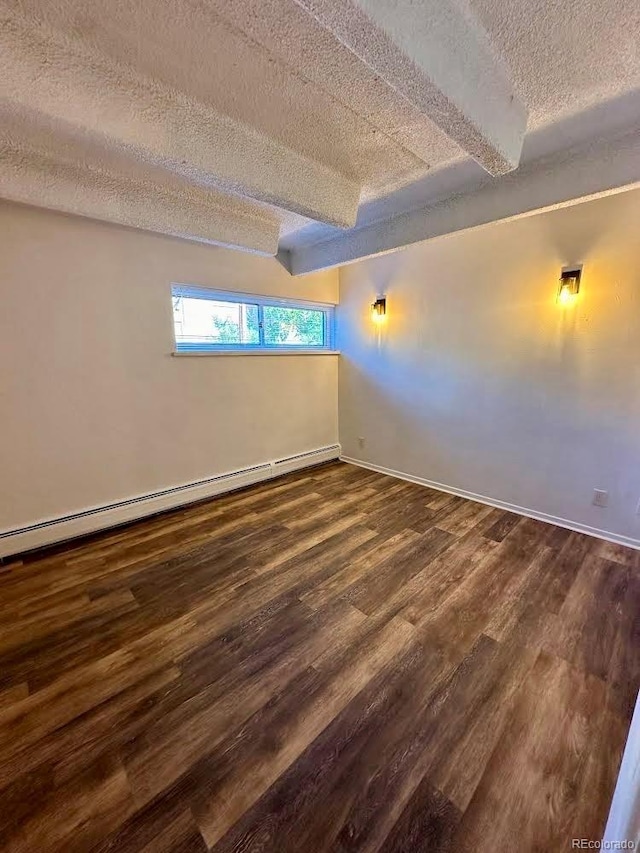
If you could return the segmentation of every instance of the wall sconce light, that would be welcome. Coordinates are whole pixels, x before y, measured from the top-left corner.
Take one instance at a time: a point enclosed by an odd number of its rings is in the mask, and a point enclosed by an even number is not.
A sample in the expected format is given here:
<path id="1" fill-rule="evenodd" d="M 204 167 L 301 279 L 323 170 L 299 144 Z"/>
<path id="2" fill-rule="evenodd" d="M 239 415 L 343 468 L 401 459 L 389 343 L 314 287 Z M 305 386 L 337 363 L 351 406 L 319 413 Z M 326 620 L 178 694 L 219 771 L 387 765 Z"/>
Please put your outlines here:
<path id="1" fill-rule="evenodd" d="M 574 302 L 579 294 L 582 268 L 582 265 L 578 266 L 562 268 L 557 296 L 557 303 L 564 305 L 568 305 Z"/>
<path id="2" fill-rule="evenodd" d="M 381 323 L 384 322 L 386 315 L 386 297 L 380 297 L 375 300 L 371 307 L 371 313 L 373 321 L 377 323 Z"/>

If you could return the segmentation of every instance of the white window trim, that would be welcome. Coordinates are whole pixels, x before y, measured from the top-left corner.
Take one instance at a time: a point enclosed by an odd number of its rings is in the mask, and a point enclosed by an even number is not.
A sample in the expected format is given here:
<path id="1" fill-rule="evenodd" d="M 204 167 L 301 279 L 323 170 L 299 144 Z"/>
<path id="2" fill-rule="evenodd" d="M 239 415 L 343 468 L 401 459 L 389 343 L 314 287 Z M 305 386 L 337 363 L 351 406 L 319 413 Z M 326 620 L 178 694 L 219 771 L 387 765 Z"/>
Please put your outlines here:
<path id="1" fill-rule="evenodd" d="M 220 349 L 181 351 L 175 350 L 171 352 L 171 356 L 178 358 L 235 356 L 242 357 L 266 357 L 287 355 L 292 356 L 335 356 L 340 355 L 340 350 L 331 350 L 324 347 L 309 348 L 297 347 L 284 348 L 270 347 L 263 348 L 245 345 L 245 349 Z"/>
<path id="2" fill-rule="evenodd" d="M 210 288 L 179 283 L 171 283 L 171 297 L 180 296 L 203 299 L 209 299 L 213 301 L 243 302 L 258 306 L 261 320 L 261 309 L 265 306 L 321 310 L 324 315 L 324 346 L 295 346 L 271 345 L 263 343 L 255 344 L 206 344 L 182 349 L 175 339 L 175 327 L 172 321 L 174 340 L 173 356 L 262 355 L 335 355 L 339 352 L 334 349 L 335 341 L 335 304 L 280 297 L 272 297 L 237 291 L 223 291 Z"/>

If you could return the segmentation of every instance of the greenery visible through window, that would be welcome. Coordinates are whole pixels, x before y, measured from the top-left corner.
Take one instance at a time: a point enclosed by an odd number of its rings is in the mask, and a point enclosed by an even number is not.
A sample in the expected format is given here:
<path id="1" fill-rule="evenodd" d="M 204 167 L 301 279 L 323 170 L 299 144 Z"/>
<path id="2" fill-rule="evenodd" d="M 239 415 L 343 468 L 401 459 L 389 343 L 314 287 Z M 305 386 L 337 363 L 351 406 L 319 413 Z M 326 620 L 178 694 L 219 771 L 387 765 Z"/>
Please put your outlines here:
<path id="1" fill-rule="evenodd" d="M 287 346 L 293 345 L 312 346 L 324 345 L 324 310 L 293 308 L 265 305 L 263 311 L 264 332 L 265 344 Z"/>
<path id="2" fill-rule="evenodd" d="M 176 348 L 178 352 L 257 349 L 291 351 L 303 349 L 326 350 L 331 349 L 333 333 L 333 306 L 322 305 L 215 291 L 175 284 L 172 290 Z"/>

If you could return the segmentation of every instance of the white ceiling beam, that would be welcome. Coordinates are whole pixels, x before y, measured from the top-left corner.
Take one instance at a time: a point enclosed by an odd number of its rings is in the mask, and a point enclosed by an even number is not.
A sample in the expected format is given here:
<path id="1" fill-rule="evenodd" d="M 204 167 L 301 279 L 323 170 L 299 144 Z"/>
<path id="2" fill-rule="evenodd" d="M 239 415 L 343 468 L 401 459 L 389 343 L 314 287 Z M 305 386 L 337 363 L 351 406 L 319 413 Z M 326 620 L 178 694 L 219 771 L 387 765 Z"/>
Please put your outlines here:
<path id="1" fill-rule="evenodd" d="M 464 0 L 306 0 L 295 0 L 394 90 L 423 113 L 492 175 L 504 174 L 518 167 L 527 121 L 527 110 L 514 91 L 507 68 L 495 51 L 487 34 Z"/>
<path id="2" fill-rule="evenodd" d="M 45 27 L 19 18 L 5 18 L 0 29 L 0 98 L 9 112 L 27 109 L 122 150 L 142 162 L 164 168 L 194 184 L 266 202 L 316 220 L 346 228 L 355 224 L 360 194 L 360 184 L 254 130 L 178 93 L 135 74 L 131 69 L 116 65 L 103 56 L 91 53 L 85 45 Z"/>
<path id="3" fill-rule="evenodd" d="M 578 146 L 531 162 L 497 182 L 487 182 L 475 191 L 454 196 L 431 206 L 353 230 L 339 237 L 291 250 L 290 266 L 293 276 L 326 269 L 377 256 L 437 237 L 482 226 L 493 222 L 510 220 L 574 204 L 640 186 L 640 128 L 612 139 Z"/>
<path id="4" fill-rule="evenodd" d="M 140 181 L 106 171 L 96 165 L 89 165 L 80 158 L 71 160 L 0 140 L 0 193 L 5 199 L 67 213 L 205 243 L 243 250 L 262 255 L 275 256 L 278 247 L 279 224 L 276 218 L 263 211 L 246 212 L 238 208 L 243 204 L 232 199 L 213 200 L 207 193 L 197 189 L 186 192 L 176 192 L 153 182 Z"/>

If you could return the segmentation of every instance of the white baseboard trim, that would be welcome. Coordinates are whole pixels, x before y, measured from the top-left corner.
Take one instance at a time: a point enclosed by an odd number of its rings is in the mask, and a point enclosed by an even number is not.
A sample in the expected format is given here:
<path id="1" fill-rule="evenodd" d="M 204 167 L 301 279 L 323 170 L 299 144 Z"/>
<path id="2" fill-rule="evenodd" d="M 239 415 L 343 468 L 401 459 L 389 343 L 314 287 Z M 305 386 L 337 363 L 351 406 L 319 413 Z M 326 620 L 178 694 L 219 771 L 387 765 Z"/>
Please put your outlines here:
<path id="1" fill-rule="evenodd" d="M 511 512 L 592 536 L 603 540 L 640 550 L 640 540 L 614 533 L 548 514 L 482 495 L 456 488 L 420 477 L 401 472 L 351 457 L 341 455 L 340 460 L 344 462 L 444 492 Z"/>
<path id="2" fill-rule="evenodd" d="M 91 507 L 60 517 L 49 518 L 18 528 L 0 531 L 0 559 L 116 526 L 170 509 L 232 491 L 298 470 L 339 458 L 341 449 L 339 443 L 235 471 L 145 494 L 136 496 L 105 505 Z"/>

